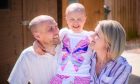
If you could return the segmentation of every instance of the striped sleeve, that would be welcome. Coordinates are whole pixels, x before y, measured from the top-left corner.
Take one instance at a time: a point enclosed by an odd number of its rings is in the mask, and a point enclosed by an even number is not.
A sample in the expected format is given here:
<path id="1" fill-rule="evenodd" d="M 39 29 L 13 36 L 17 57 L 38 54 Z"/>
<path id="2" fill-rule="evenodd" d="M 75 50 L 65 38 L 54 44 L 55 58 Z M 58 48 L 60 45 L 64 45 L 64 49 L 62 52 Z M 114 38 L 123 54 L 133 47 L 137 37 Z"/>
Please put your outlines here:
<path id="1" fill-rule="evenodd" d="M 116 69 L 116 72 L 113 77 L 109 84 L 127 84 L 128 82 L 129 77 L 132 70 L 132 67 L 129 65 L 123 65 L 119 67 L 117 71 Z"/>
<path id="2" fill-rule="evenodd" d="M 106 71 L 105 69 L 100 79 L 100 84 L 128 84 L 128 80 L 132 70 L 132 68 L 125 59 L 126 58 L 120 57 L 118 61 L 111 63 L 111 66 L 107 67 Z"/>

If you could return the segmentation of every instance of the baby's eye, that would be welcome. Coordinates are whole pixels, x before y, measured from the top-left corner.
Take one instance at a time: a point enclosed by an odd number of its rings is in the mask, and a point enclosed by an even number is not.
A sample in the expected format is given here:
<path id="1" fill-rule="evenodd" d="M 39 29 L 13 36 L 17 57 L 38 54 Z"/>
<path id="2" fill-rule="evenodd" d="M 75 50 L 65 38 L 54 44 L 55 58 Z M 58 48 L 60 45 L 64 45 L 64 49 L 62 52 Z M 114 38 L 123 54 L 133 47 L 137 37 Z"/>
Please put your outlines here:
<path id="1" fill-rule="evenodd" d="M 72 19 L 71 17 L 70 21 L 74 21 L 73 17 Z"/>
<path id="2" fill-rule="evenodd" d="M 77 19 L 78 21 L 82 21 L 82 19 L 80 18 Z"/>

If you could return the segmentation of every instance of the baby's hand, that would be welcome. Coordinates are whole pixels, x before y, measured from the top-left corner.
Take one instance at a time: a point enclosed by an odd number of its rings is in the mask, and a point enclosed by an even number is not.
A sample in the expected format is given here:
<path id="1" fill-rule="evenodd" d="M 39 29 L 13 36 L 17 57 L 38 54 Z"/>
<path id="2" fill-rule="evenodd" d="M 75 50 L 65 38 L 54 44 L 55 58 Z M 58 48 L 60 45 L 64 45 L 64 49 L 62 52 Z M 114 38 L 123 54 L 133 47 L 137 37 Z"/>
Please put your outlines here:
<path id="1" fill-rule="evenodd" d="M 44 55 L 46 52 L 45 48 L 43 48 L 43 47 L 38 41 L 34 41 L 33 46 L 34 51 L 38 54 L 40 55 Z"/>

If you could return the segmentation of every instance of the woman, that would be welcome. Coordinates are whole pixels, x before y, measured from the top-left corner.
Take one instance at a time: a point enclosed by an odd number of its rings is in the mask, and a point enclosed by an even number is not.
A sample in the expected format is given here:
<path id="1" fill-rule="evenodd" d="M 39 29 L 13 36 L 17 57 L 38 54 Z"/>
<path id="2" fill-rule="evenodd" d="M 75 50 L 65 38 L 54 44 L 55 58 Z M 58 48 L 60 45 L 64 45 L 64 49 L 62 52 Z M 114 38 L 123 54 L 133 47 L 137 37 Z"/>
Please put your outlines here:
<path id="1" fill-rule="evenodd" d="M 126 37 L 125 31 L 121 25 L 121 24 L 116 21 L 110 20 L 102 20 L 104 21 L 100 21 L 95 30 L 95 33 L 91 36 L 92 40 L 90 47 L 94 50 L 94 53 L 92 58 L 91 71 L 92 83 L 90 84 L 127 84 L 128 82 L 129 77 L 132 70 L 132 68 L 128 63 L 126 59 L 124 57 L 120 56 L 124 50 L 125 47 Z"/>

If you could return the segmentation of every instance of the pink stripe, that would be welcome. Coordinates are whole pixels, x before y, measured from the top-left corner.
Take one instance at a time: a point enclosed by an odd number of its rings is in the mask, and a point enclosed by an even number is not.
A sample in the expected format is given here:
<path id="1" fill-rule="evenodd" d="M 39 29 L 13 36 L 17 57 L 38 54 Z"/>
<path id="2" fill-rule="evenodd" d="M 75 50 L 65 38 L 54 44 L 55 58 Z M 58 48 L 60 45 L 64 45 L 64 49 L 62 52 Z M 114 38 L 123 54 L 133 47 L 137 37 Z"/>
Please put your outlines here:
<path id="1" fill-rule="evenodd" d="M 76 76 L 75 75 L 74 84 L 90 84 L 90 76 L 86 77 L 82 77 Z M 65 78 L 66 79 L 70 77 L 71 76 L 66 76 L 57 74 L 50 82 L 50 84 L 62 84 L 63 79 Z"/>
<path id="2" fill-rule="evenodd" d="M 76 76 L 74 82 L 74 84 L 90 84 L 90 77 L 82 77 Z"/>

